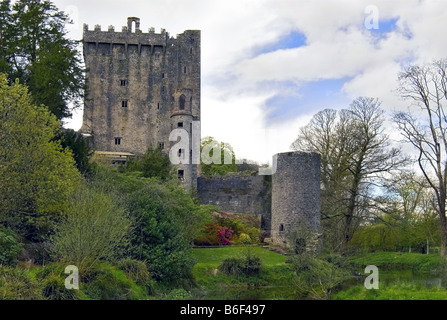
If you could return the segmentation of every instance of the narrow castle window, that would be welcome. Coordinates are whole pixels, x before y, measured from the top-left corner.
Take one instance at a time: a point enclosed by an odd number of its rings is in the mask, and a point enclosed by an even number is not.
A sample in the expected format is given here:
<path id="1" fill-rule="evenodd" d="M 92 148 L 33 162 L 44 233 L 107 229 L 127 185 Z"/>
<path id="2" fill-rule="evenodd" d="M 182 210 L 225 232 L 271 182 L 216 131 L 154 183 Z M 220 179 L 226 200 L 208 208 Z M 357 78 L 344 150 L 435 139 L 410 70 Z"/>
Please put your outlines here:
<path id="1" fill-rule="evenodd" d="M 128 101 L 126 100 L 122 100 L 121 106 L 124 108 L 127 108 L 128 106 Z"/>
<path id="2" fill-rule="evenodd" d="M 182 128 L 183 126 L 183 122 L 178 122 L 177 126 L 178 124 L 178 128 Z"/>
<path id="3" fill-rule="evenodd" d="M 186 74 L 187 73 L 187 69 L 186 65 L 183 69 L 183 73 Z"/>
<path id="4" fill-rule="evenodd" d="M 120 80 L 120 83 L 122 87 L 128 86 L 127 85 L 127 80 Z"/>
<path id="5" fill-rule="evenodd" d="M 114 138 L 115 142 L 115 145 L 120 145 L 121 143 L 121 137 L 116 137 Z"/>
<path id="6" fill-rule="evenodd" d="M 166 74 L 164 73 L 162 73 L 162 78 L 166 78 Z"/>
<path id="7" fill-rule="evenodd" d="M 190 54 L 194 53 L 193 52 L 193 48 L 190 48 Z"/>
<path id="8" fill-rule="evenodd" d="M 159 142 L 158 145 L 160 149 L 164 149 L 164 142 Z"/>
<path id="9" fill-rule="evenodd" d="M 185 105 L 186 99 L 185 95 L 182 94 L 179 99 L 179 108 L 180 110 L 184 110 L 185 109 Z"/>
<path id="10" fill-rule="evenodd" d="M 284 225 L 282 224 L 279 225 L 279 230 L 280 232 L 284 231 Z"/>
<path id="11" fill-rule="evenodd" d="M 179 149 L 178 152 L 178 156 L 181 157 L 182 157 L 183 151 L 183 149 Z"/>
<path id="12" fill-rule="evenodd" d="M 178 180 L 179 178 L 182 182 L 184 179 L 184 170 L 178 170 Z"/>
<path id="13" fill-rule="evenodd" d="M 158 101 L 157 106 L 158 111 L 160 108 L 160 103 Z"/>

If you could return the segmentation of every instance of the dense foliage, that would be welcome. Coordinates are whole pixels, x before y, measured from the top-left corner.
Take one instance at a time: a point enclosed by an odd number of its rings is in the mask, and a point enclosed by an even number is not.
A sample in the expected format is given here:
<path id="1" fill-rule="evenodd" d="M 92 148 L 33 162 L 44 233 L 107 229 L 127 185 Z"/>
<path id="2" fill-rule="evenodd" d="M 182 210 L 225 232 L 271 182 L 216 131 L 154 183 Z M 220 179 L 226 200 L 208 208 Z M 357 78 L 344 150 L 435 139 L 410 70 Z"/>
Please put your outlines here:
<path id="1" fill-rule="evenodd" d="M 43 105 L 60 120 L 67 117 L 71 117 L 71 110 L 70 103 L 77 107 L 82 102 L 85 86 L 84 70 L 82 66 L 82 58 L 78 46 L 78 42 L 66 38 L 66 24 L 70 23 L 69 17 L 48 0 L 38 1 L 19 0 L 11 4 L 11 0 L 3 0 L 0 5 L 0 72 L 6 73 L 11 83 L 18 79 L 28 87 L 34 104 Z"/>
<path id="2" fill-rule="evenodd" d="M 71 151 L 62 147 L 59 141 L 53 139 L 59 131 L 59 121 L 45 108 L 34 105 L 26 87 L 16 83 L 9 85 L 5 75 L 0 75 L 0 156 L 1 160 L 0 171 L 0 222 L 8 226 L 29 241 L 43 241 L 54 232 L 55 228 L 61 217 L 67 210 L 69 198 L 79 185 L 81 177 L 75 166 Z"/>

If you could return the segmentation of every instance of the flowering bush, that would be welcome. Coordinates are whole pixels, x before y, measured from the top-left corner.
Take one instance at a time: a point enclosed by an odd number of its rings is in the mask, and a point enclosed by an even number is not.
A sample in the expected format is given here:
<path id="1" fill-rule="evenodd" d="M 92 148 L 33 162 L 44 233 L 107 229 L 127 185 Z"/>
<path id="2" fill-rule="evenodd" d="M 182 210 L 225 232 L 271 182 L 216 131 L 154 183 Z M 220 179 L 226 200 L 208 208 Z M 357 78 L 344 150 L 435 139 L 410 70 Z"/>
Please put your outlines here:
<path id="1" fill-rule="evenodd" d="M 230 244 L 230 237 L 232 236 L 233 232 L 233 230 L 231 230 L 226 227 L 223 227 L 221 225 L 219 231 L 217 231 L 216 235 L 220 238 L 221 242 L 221 244 L 226 245 Z"/>

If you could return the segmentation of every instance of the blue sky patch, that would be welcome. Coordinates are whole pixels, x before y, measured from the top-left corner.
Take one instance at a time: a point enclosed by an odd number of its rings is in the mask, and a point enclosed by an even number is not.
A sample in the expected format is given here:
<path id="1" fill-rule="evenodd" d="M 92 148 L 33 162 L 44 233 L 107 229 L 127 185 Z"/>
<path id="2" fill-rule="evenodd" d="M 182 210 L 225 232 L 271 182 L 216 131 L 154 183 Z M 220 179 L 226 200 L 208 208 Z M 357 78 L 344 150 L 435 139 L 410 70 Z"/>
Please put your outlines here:
<path id="1" fill-rule="evenodd" d="M 299 87 L 295 84 L 289 83 L 285 84 L 285 92 L 281 92 L 277 95 L 267 100 L 266 104 L 269 115 L 269 120 L 273 122 L 278 122 L 297 117 L 306 114 L 314 114 L 321 110 L 328 108 L 336 109 L 347 108 L 352 101 L 351 99 L 341 92 L 343 85 L 352 78 L 347 77 L 345 78 L 324 80 L 306 83 Z M 296 90 L 296 94 L 293 94 L 293 86 Z"/>
<path id="2" fill-rule="evenodd" d="M 269 44 L 255 50 L 254 55 L 255 56 L 283 49 L 288 49 L 301 47 L 306 45 L 306 38 L 304 34 L 294 31 L 293 31 L 288 34 L 280 38 L 277 42 Z"/>

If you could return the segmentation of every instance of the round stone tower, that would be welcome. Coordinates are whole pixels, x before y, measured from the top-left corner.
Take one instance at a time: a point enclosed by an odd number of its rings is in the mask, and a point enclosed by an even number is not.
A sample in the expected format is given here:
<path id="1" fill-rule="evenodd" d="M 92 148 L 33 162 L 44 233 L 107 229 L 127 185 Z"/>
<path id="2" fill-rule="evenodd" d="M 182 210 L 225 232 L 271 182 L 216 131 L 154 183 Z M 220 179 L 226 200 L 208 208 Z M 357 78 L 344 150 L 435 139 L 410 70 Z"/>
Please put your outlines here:
<path id="1" fill-rule="evenodd" d="M 298 253 L 311 250 L 318 250 L 320 247 L 319 239 L 320 227 L 320 155 L 316 153 L 298 152 L 277 153 L 273 160 L 276 164 L 276 172 L 273 173 L 272 180 L 272 206 L 271 229 L 271 240 L 273 244 L 287 247 Z"/>

